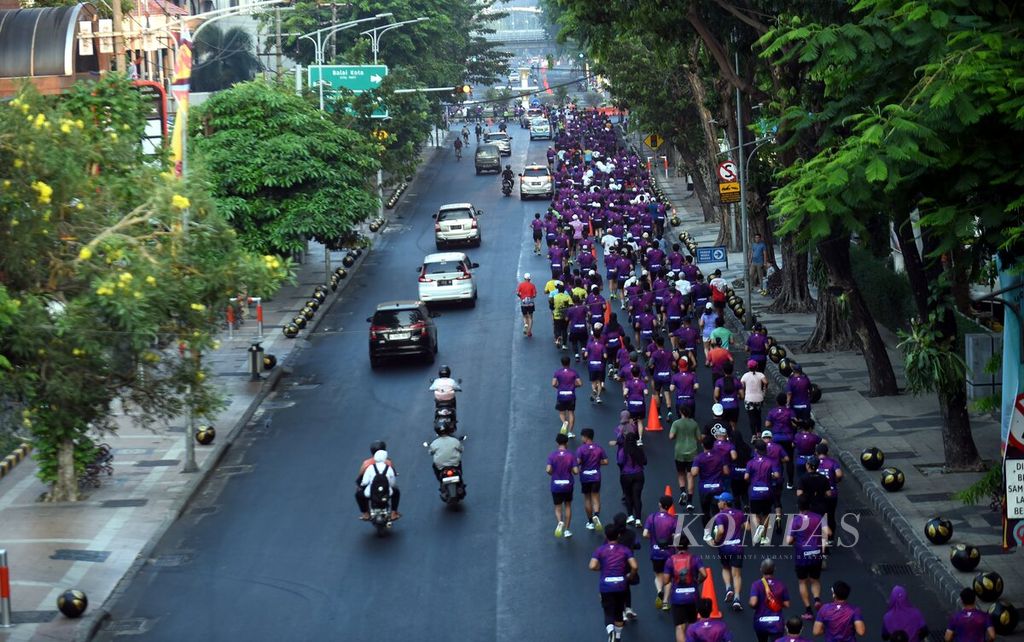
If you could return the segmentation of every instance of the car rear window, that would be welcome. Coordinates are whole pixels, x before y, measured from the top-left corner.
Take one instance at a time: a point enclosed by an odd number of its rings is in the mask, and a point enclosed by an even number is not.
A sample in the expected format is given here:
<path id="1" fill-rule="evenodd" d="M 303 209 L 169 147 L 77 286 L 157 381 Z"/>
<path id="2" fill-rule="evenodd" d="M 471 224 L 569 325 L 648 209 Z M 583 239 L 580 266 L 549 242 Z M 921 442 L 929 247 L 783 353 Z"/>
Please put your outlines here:
<path id="1" fill-rule="evenodd" d="M 461 209 L 457 210 L 443 210 L 438 213 L 437 220 L 441 221 L 457 219 L 468 219 L 472 218 L 470 210 L 466 209 Z"/>
<path id="2" fill-rule="evenodd" d="M 424 264 L 424 273 L 428 275 L 454 273 L 460 271 L 460 261 L 448 261 L 428 263 Z"/>
<path id="3" fill-rule="evenodd" d="M 545 177 L 549 176 L 549 171 L 545 168 L 526 168 L 523 173 L 525 177 Z"/>
<path id="4" fill-rule="evenodd" d="M 499 152 L 498 148 L 494 145 L 485 145 L 477 149 L 476 154 L 478 156 L 497 156 Z"/>
<path id="5" fill-rule="evenodd" d="M 549 124 L 547 120 L 542 118 L 535 118 L 531 121 L 531 125 L 536 126 L 548 126 Z"/>
<path id="6" fill-rule="evenodd" d="M 489 133 L 485 135 L 485 141 L 502 140 L 508 140 L 509 136 L 505 133 L 497 132 L 499 133 Z"/>
<path id="7" fill-rule="evenodd" d="M 389 328 L 395 328 L 408 326 L 423 321 L 423 318 L 418 309 L 399 309 L 397 310 L 378 310 L 375 314 L 373 320 L 373 325 Z"/>

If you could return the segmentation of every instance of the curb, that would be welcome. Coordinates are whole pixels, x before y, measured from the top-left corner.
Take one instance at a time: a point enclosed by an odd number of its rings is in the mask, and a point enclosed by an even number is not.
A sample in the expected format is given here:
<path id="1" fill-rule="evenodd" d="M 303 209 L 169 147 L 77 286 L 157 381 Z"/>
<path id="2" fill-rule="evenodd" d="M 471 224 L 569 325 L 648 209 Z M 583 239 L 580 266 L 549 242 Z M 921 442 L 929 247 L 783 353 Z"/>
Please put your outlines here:
<path id="1" fill-rule="evenodd" d="M 840 460 L 848 477 L 852 477 L 882 521 L 890 526 L 889 533 L 903 547 L 908 558 L 912 559 L 919 571 L 930 583 L 938 598 L 954 612 L 960 607 L 959 594 L 965 585 L 948 567 L 948 563 L 935 553 L 935 546 L 922 540 L 894 503 L 889 498 L 888 494 L 860 463 L 859 456 L 837 446 L 833 452 Z M 766 365 L 766 372 L 772 385 L 783 390 L 787 381 L 774 362 L 768 359 Z M 836 429 L 815 416 L 818 431 L 833 445 L 838 444 Z M 746 338 L 749 334 L 727 306 L 727 322 L 739 337 Z"/>
<path id="2" fill-rule="evenodd" d="M 16 448 L 0 462 L 0 480 L 11 472 L 16 465 L 26 458 L 33 448 L 30 443 L 25 442 Z"/>
<path id="3" fill-rule="evenodd" d="M 83 618 L 81 623 L 76 629 L 74 638 L 76 642 L 90 642 L 110 617 L 112 608 L 123 595 L 131 583 L 145 565 L 152 552 L 171 527 L 182 515 L 201 487 L 216 470 L 233 443 L 271 392 L 275 390 L 280 381 L 288 372 L 288 365 L 303 348 L 290 351 L 283 363 L 279 363 L 262 383 L 259 390 L 239 419 L 233 425 L 224 438 L 216 443 L 213 452 L 196 475 L 189 481 L 185 490 L 173 506 L 169 514 L 140 550 L 135 560 L 100 606 L 92 613 Z M 352 279 L 347 279 L 339 283 L 336 291 L 331 292 L 325 303 L 303 331 L 307 336 L 312 335 L 337 302 Z M 373 250 L 371 243 L 348 270 L 353 273 Z M 384 224 L 377 232 L 370 235 L 371 239 L 381 234 L 389 222 L 385 216 Z M 418 170 L 412 183 L 420 177 Z"/>

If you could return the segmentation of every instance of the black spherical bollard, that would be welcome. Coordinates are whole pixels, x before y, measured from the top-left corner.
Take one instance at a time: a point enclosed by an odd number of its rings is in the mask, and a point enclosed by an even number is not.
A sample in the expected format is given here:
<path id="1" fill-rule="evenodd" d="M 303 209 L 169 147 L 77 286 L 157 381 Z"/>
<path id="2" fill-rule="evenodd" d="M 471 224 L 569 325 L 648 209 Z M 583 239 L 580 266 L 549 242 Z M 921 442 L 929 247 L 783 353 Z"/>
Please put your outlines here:
<path id="1" fill-rule="evenodd" d="M 783 360 L 784 360 L 787 355 L 785 348 L 779 345 L 773 345 L 768 352 L 769 357 L 773 363 L 778 364 Z"/>
<path id="2" fill-rule="evenodd" d="M 300 329 L 304 329 L 307 325 L 307 321 L 306 317 L 300 314 L 293 318 L 292 323 Z"/>
<path id="3" fill-rule="evenodd" d="M 326 299 L 327 295 L 325 291 L 323 291 L 319 290 L 315 290 L 312 296 L 318 303 L 323 303 Z"/>
<path id="4" fill-rule="evenodd" d="M 352 267 L 355 262 L 355 257 L 351 254 L 347 254 L 342 260 L 342 264 L 346 267 Z"/>
<path id="5" fill-rule="evenodd" d="M 990 614 L 993 626 L 997 634 L 1002 635 L 1009 635 L 1013 633 L 1016 628 L 1019 621 L 1019 615 L 1013 604 L 1006 600 L 1000 599 L 993 604 L 990 610 Z"/>
<path id="6" fill-rule="evenodd" d="M 306 319 L 306 321 L 310 321 L 314 318 L 316 310 L 307 306 L 300 311 L 300 315 Z"/>
<path id="7" fill-rule="evenodd" d="M 294 323 L 290 323 L 285 325 L 282 331 L 286 338 L 296 338 L 299 333 L 300 328 Z"/>
<path id="8" fill-rule="evenodd" d="M 195 432 L 195 438 L 198 443 L 202 445 L 207 445 L 212 444 L 215 438 L 216 434 L 214 427 L 207 425 L 200 425 Z"/>
<path id="9" fill-rule="evenodd" d="M 335 273 L 338 277 L 338 278 L 342 280 L 346 278 L 347 276 L 347 271 L 344 269 L 339 268 L 339 270 Z"/>
<path id="10" fill-rule="evenodd" d="M 980 600 L 987 602 L 995 602 L 1002 594 L 1004 587 L 1003 579 L 996 571 L 985 571 L 976 575 L 973 581 L 972 587 Z"/>
<path id="11" fill-rule="evenodd" d="M 881 469 L 884 464 L 885 458 L 884 452 L 875 447 L 869 447 L 862 452 L 861 457 L 861 462 L 865 469 L 873 471 Z"/>
<path id="12" fill-rule="evenodd" d="M 275 355 L 265 353 L 262 360 L 263 370 L 267 371 L 273 369 L 277 363 L 277 359 Z"/>
<path id="13" fill-rule="evenodd" d="M 974 546 L 967 544 L 957 544 L 951 548 L 950 556 L 950 560 L 953 566 L 958 570 L 964 572 L 969 572 L 974 570 L 979 564 L 981 560 L 981 555 L 979 550 Z"/>
<path id="14" fill-rule="evenodd" d="M 314 287 L 315 291 L 324 292 L 322 293 L 326 294 L 328 290 L 327 286 L 323 285 L 324 284 L 320 284 Z"/>
<path id="15" fill-rule="evenodd" d="M 78 618 L 84 613 L 88 606 L 88 599 L 85 593 L 76 589 L 69 589 L 61 593 L 57 600 L 57 604 L 58 608 L 62 614 L 69 618 Z"/>
<path id="16" fill-rule="evenodd" d="M 745 309 L 741 306 L 733 309 L 735 316 L 741 321 L 743 321 L 745 316 Z"/>
<path id="17" fill-rule="evenodd" d="M 789 377 L 793 372 L 791 363 L 787 358 L 782 358 L 776 361 L 780 374 L 785 377 Z"/>
<path id="18" fill-rule="evenodd" d="M 900 469 L 893 467 L 888 467 L 882 470 L 881 479 L 881 484 L 888 492 L 896 492 L 902 489 L 905 483 L 905 477 L 903 473 Z"/>
<path id="19" fill-rule="evenodd" d="M 740 305 L 742 301 L 739 297 L 734 295 L 735 296 L 730 296 L 727 300 L 727 304 L 732 308 L 734 308 L 739 305 Z"/>
<path id="20" fill-rule="evenodd" d="M 320 301 L 314 298 L 307 301 L 304 308 L 311 308 L 315 313 L 319 309 L 320 305 Z"/>
<path id="21" fill-rule="evenodd" d="M 953 526 L 950 520 L 940 517 L 935 517 L 926 522 L 924 530 L 926 537 L 931 543 L 940 545 L 948 542 L 951 538 L 953 534 Z"/>
<path id="22" fill-rule="evenodd" d="M 812 403 L 816 403 L 820 402 L 822 395 L 822 391 L 820 387 L 815 383 L 811 383 L 809 391 L 810 393 L 810 399 Z"/>

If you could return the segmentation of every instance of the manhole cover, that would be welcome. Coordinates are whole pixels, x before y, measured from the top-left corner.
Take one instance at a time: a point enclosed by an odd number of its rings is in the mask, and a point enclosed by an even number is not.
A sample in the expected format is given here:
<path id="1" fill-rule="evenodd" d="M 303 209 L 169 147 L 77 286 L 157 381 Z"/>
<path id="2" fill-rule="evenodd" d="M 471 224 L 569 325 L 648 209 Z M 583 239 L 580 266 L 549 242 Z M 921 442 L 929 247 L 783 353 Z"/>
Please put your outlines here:
<path id="1" fill-rule="evenodd" d="M 917 573 L 910 564 L 902 563 L 881 563 L 870 566 L 872 571 L 875 575 L 886 576 L 912 576 Z"/>

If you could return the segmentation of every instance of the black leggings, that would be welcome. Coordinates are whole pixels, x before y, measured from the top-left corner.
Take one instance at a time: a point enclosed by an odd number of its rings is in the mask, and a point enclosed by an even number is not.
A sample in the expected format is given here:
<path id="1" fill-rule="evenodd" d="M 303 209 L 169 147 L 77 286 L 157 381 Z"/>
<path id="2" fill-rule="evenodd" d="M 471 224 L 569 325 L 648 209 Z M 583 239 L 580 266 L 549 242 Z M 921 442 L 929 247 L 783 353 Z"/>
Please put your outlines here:
<path id="1" fill-rule="evenodd" d="M 832 532 L 832 538 L 837 538 L 837 533 L 836 514 L 838 502 L 838 497 L 827 497 L 825 499 L 827 508 L 826 513 L 828 525 Z"/>
<path id="2" fill-rule="evenodd" d="M 785 465 L 785 470 L 789 486 L 794 484 L 794 460 L 795 462 L 794 446 L 792 441 L 775 441 L 781 445 L 786 452 L 789 458 Z"/>
<path id="3" fill-rule="evenodd" d="M 369 498 L 365 497 L 363 489 L 360 488 L 356 490 L 355 497 L 359 508 L 362 513 L 369 513 Z M 400 490 L 396 487 L 392 487 L 391 504 L 391 510 L 397 512 L 400 500 Z"/>
<path id="4" fill-rule="evenodd" d="M 625 498 L 627 514 L 642 520 L 642 492 L 644 487 L 645 479 L 643 472 L 629 474 L 620 474 L 620 484 Z"/>
<path id="5" fill-rule="evenodd" d="M 762 421 L 762 402 L 751 402 L 744 404 L 746 408 L 752 436 L 759 437 L 763 430 Z"/>
<path id="6" fill-rule="evenodd" d="M 614 624 L 623 622 L 624 617 L 625 599 L 628 592 L 628 588 L 627 591 L 605 593 L 601 593 L 601 603 L 604 614 L 605 625 Z"/>

